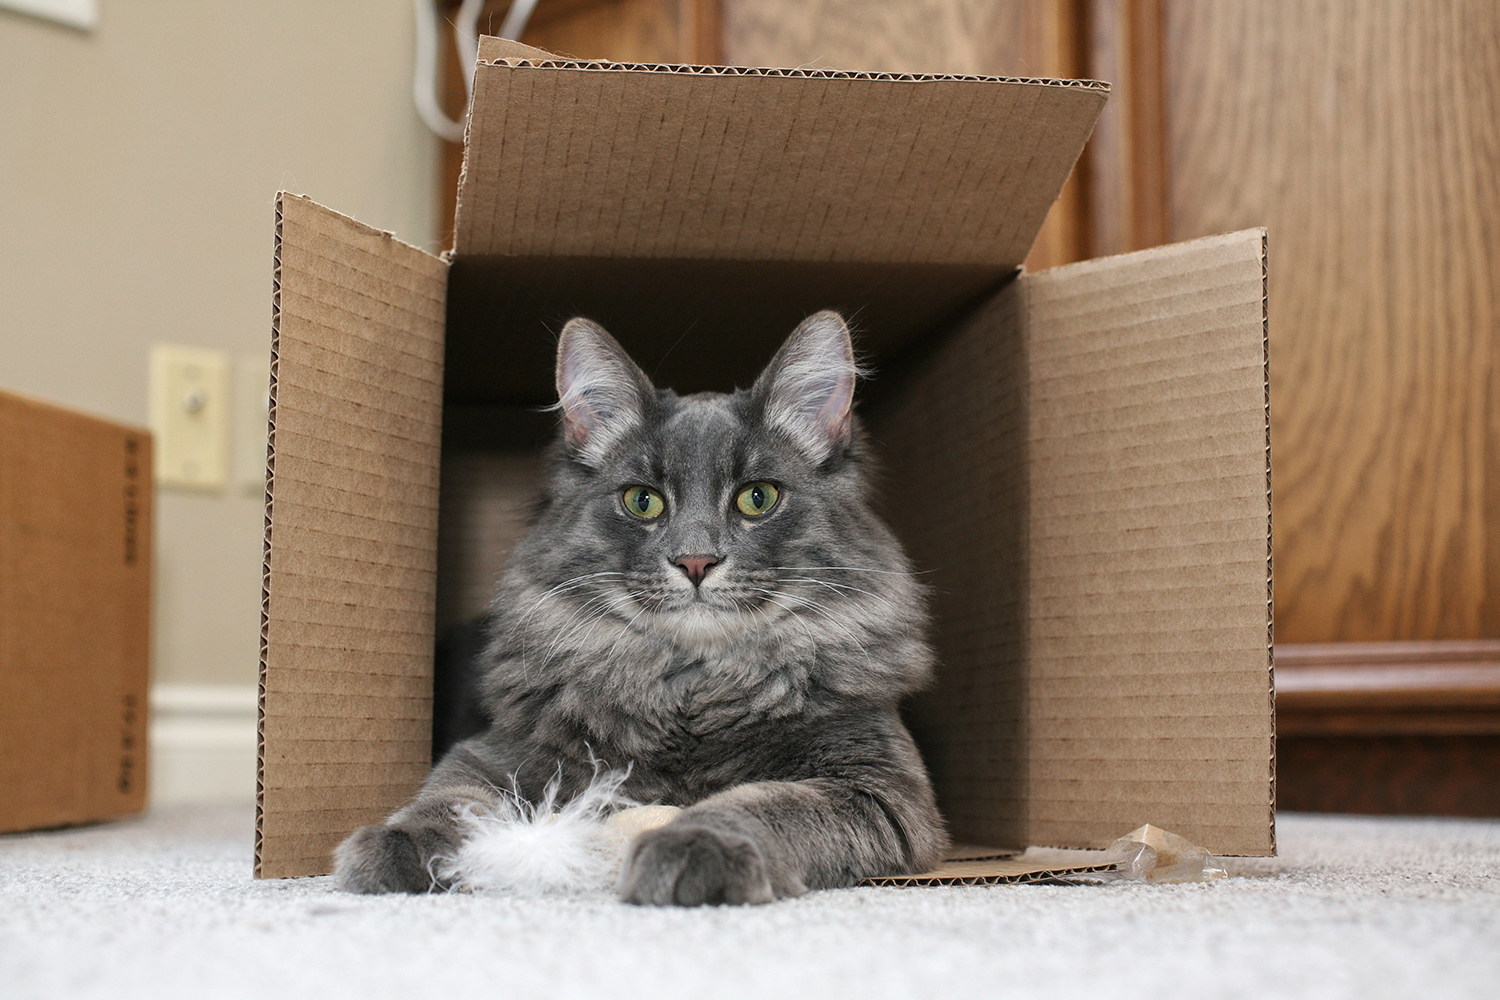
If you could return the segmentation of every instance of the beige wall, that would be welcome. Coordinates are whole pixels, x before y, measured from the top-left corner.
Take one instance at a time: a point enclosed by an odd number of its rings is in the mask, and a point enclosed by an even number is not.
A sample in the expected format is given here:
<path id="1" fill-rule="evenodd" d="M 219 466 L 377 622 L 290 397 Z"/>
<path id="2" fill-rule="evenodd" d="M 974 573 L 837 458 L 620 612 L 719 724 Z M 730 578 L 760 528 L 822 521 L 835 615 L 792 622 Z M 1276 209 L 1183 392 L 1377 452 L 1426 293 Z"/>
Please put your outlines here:
<path id="1" fill-rule="evenodd" d="M 264 356 L 269 348 L 273 193 L 286 187 L 434 250 L 438 147 L 411 107 L 412 17 L 410 0 L 257 0 L 247 3 L 205 3 L 200 0 L 103 0 L 98 30 L 82 33 L 0 10 L 0 385 L 131 423 L 146 423 L 148 345 L 160 341 L 226 350 L 235 358 Z M 154 671 L 157 680 L 243 684 L 257 677 L 262 500 L 231 490 L 215 497 L 163 491 L 158 502 Z"/>

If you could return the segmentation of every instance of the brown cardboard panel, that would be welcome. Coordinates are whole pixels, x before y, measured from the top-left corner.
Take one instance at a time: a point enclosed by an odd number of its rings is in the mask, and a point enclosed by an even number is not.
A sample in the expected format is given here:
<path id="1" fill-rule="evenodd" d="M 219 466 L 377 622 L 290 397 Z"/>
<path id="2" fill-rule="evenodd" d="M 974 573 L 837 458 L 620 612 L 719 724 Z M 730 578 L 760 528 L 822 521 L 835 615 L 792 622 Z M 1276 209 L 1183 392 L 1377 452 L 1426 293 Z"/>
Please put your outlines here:
<path id="1" fill-rule="evenodd" d="M 1030 544 L 1028 726 L 1029 753 L 1056 769 L 1076 761 L 1077 771 L 1066 779 L 1030 769 L 1028 823 L 1031 843 L 1101 848 L 1141 821 L 1161 825 L 1220 855 L 1273 853 L 1269 566 L 1270 503 L 1266 395 L 1264 231 L 1256 230 L 1042 272 L 1024 279 L 1028 319 Z M 1117 534 L 1125 551 L 1151 551 L 1157 565 L 1121 571 L 1115 552 L 1080 562 L 1073 538 Z M 1077 682 L 1128 676 L 1136 690 L 1085 708 L 1075 696 Z M 1175 535 L 1185 525 L 1210 525 L 1222 534 L 1209 551 L 1180 551 Z M 1140 516 L 1155 512 L 1159 537 L 1131 545 Z M 1134 774 L 1100 772 L 1099 763 L 1134 764 Z"/>
<path id="2" fill-rule="evenodd" d="M 955 843 L 950 846 L 943 859 L 944 863 L 960 861 L 979 861 L 999 859 L 1012 859 L 1018 852 L 1014 850 L 1002 849 L 980 845 Z"/>
<path id="3" fill-rule="evenodd" d="M 941 345 L 875 413 L 874 426 L 905 496 L 919 483 L 923 509 L 891 511 L 919 562 L 933 571 L 943 668 L 939 685 L 912 714 L 956 836 L 985 843 L 1101 847 L 1142 821 L 1173 829 L 1218 855 L 1274 852 L 1269 637 L 1269 496 L 1265 366 L 1264 233 L 1253 230 L 1024 276 Z"/>
<path id="4" fill-rule="evenodd" d="M 440 511 L 437 598 L 437 630 L 440 637 L 450 628 L 483 615 L 512 548 L 524 533 L 543 473 L 542 456 L 537 450 L 508 449 L 489 452 L 444 452 Z"/>
<path id="5" fill-rule="evenodd" d="M 74 824 L 139 812 L 145 805 L 152 539 L 151 439 L 147 433 L 0 390 L 0 791 L 0 832 Z"/>
<path id="6" fill-rule="evenodd" d="M 261 750 L 257 802 L 256 876 L 280 877 L 327 872 L 332 848 L 355 826 L 381 818 L 413 792 L 428 770 L 443 343 L 447 266 L 443 261 L 299 197 L 280 195 L 278 200 L 271 419 L 261 677 Z"/>
<path id="7" fill-rule="evenodd" d="M 1093 82 L 621 64 L 548 59 L 484 39 L 476 74 L 455 232 L 456 255 L 948 263 L 989 265 L 1006 271 L 1019 267 L 1101 111 L 1109 88 Z"/>

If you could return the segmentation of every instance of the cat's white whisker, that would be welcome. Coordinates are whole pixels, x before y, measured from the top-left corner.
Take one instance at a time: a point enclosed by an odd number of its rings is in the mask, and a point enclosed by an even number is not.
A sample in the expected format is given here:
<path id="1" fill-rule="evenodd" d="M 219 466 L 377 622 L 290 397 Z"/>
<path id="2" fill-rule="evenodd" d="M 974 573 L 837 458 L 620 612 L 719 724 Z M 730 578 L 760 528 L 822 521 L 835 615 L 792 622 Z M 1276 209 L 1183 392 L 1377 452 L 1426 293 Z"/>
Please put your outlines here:
<path id="1" fill-rule="evenodd" d="M 589 624 L 589 631 L 582 636 L 578 644 L 581 647 L 586 647 L 593 637 L 595 631 L 601 623 L 612 618 L 621 607 L 628 607 L 636 599 L 628 591 L 615 596 L 604 610 L 593 618 Z"/>
<path id="2" fill-rule="evenodd" d="M 558 629 L 558 634 L 541 659 L 545 664 L 552 659 L 552 653 L 563 642 L 586 625 L 596 625 L 619 606 L 628 606 L 637 597 L 629 591 L 612 594 L 598 594 L 583 603 Z M 597 613 L 573 626 L 574 619 L 596 606 L 602 607 Z"/>
<path id="3" fill-rule="evenodd" d="M 855 571 L 889 575 L 908 576 L 924 575 L 934 572 L 933 570 L 913 571 L 890 570 L 867 567 L 818 565 L 820 566 L 768 566 L 763 568 L 770 570 L 797 571 Z"/>
<path id="4" fill-rule="evenodd" d="M 797 623 L 804 631 L 815 648 L 818 644 L 818 640 L 807 623 L 801 617 L 796 614 L 794 609 L 780 602 L 776 597 L 783 596 L 774 591 L 758 591 L 765 595 L 768 602 L 783 610 L 786 618 Z"/>
<path id="5" fill-rule="evenodd" d="M 833 583 L 806 577 L 782 578 L 779 582 L 802 582 L 820 585 L 841 594 L 845 591 L 852 591 L 863 594 L 888 605 L 892 604 L 888 597 L 866 590 L 846 584 Z"/>
<path id="6" fill-rule="evenodd" d="M 600 571 L 598 572 L 576 576 L 562 582 L 551 588 L 538 597 L 528 610 L 517 619 L 514 627 L 519 628 L 548 598 L 586 585 L 587 581 L 607 576 L 623 577 L 625 573 L 618 571 Z"/>
<path id="7" fill-rule="evenodd" d="M 624 577 L 625 573 L 618 571 L 601 571 L 570 578 L 552 587 L 536 599 L 524 614 L 511 624 L 510 635 L 520 639 L 523 663 L 529 652 L 529 636 L 523 627 L 527 621 L 549 598 L 560 597 L 588 585 L 591 581 L 605 577 Z"/>
<path id="8" fill-rule="evenodd" d="M 868 658 L 868 652 L 863 642 L 847 627 L 818 603 L 802 596 L 788 593 L 781 591 L 777 595 L 815 613 L 827 621 L 830 626 L 841 632 Z"/>
<path id="9" fill-rule="evenodd" d="M 553 653 L 562 644 L 577 630 L 596 621 L 596 618 L 586 618 L 576 626 L 571 627 L 573 622 L 595 605 L 608 603 L 613 595 L 605 594 L 595 596 L 577 608 L 558 630 L 558 634 L 549 646 L 542 659 L 543 663 L 550 662 Z"/>

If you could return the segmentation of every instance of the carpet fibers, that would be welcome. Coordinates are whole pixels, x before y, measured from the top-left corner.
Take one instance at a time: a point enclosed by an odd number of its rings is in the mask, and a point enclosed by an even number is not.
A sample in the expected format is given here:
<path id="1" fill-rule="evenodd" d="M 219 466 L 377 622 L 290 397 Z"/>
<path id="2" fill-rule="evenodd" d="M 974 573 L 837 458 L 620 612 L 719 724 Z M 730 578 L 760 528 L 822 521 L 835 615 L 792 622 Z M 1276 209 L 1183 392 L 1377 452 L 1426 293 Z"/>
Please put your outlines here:
<path id="1" fill-rule="evenodd" d="M 0 997 L 6 998 L 387 997 L 880 997 L 1339 998 L 1500 996 L 1500 822 L 1284 815 L 1279 822 L 1280 858 L 1226 860 L 1231 879 L 1188 885 L 1031 886 L 836 890 L 762 907 L 663 910 L 626 907 L 609 898 L 519 899 L 491 896 L 355 897 L 338 892 L 328 878 L 256 882 L 250 879 L 251 814 L 241 808 L 157 809 L 144 819 L 67 831 L 0 837 Z"/>

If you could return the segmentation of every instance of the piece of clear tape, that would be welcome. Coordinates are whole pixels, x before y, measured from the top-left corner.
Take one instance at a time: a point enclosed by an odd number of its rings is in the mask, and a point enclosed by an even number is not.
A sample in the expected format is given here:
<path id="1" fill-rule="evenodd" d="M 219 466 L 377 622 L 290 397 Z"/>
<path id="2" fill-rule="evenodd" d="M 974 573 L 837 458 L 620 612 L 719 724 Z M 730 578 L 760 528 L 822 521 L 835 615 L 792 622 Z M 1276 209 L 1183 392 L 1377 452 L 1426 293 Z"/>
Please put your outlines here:
<path id="1" fill-rule="evenodd" d="M 1146 824 L 1115 841 L 1106 851 L 1106 860 L 1113 865 L 1112 869 L 1065 876 L 1059 881 L 1083 884 L 1105 884 L 1119 882 L 1146 882 L 1164 884 L 1192 883 L 1226 878 L 1229 874 L 1215 856 L 1179 835 Z"/>

